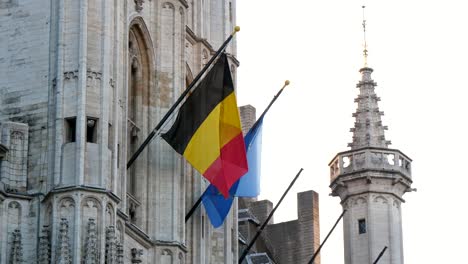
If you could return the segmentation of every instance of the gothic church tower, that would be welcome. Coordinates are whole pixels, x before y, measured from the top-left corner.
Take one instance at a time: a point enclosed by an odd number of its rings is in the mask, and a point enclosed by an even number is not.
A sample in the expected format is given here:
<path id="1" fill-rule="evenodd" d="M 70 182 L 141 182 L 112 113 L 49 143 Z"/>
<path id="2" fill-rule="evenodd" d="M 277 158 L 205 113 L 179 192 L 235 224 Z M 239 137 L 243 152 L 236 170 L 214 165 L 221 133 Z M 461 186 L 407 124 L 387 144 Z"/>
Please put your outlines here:
<path id="1" fill-rule="evenodd" d="M 222 230 L 212 230 L 203 211 L 199 210 L 188 223 L 183 222 L 185 214 L 207 185 L 196 172 L 160 138 L 154 139 L 130 169 L 126 169 L 126 162 L 185 88 L 207 62 L 235 26 L 236 0 L 0 0 L 0 263 L 229 263 L 237 261 L 237 212 L 233 213 Z M 237 66 L 235 41 L 227 47 L 234 81 Z"/>
<path id="2" fill-rule="evenodd" d="M 381 117 L 384 113 L 379 110 L 378 103 L 380 99 L 375 92 L 376 83 L 371 78 L 372 69 L 365 65 L 360 71 L 362 77 L 357 86 L 359 94 L 355 101 L 358 105 L 355 114 L 355 124 L 351 131 L 353 135 L 353 139 L 349 146 L 351 150 L 338 153 L 330 163 L 330 176 L 332 195 L 340 197 L 343 209 L 347 210 L 343 219 L 345 264 L 372 264 L 384 247 L 388 247 L 378 264 L 404 264 L 403 254 L 401 205 L 404 201 L 403 196 L 406 192 L 412 191 L 411 159 L 399 150 L 388 148 L 390 142 L 385 139 L 384 131 L 388 128 L 382 125 Z M 364 55 L 367 61 L 367 48 L 365 48 Z"/>

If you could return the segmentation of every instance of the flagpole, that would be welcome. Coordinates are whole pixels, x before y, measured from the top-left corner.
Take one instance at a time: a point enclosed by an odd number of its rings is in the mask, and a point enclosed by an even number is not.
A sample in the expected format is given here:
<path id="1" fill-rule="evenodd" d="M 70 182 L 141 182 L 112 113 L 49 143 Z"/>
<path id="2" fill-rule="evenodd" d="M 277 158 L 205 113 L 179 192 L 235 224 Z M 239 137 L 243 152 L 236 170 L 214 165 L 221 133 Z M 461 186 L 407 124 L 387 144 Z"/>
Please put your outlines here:
<path id="1" fill-rule="evenodd" d="M 253 125 L 251 129 L 255 127 L 261 119 L 268 111 L 272 105 L 277 99 L 281 94 L 283 92 L 284 88 L 290 84 L 290 80 L 286 80 L 283 86 L 274 97 L 271 101 L 267 107 Z M 204 192 L 195 203 L 185 217 L 185 222 L 187 222 L 201 203 L 202 202 L 202 198 L 204 194 Z"/>
<path id="2" fill-rule="evenodd" d="M 204 67 L 198 74 L 190 84 L 179 97 L 177 100 L 167 112 L 164 116 L 159 122 L 136 151 L 129 160 L 127 164 L 127 170 L 131 166 L 143 150 L 149 143 L 153 138 L 158 131 L 167 120 L 181 102 L 197 83 L 203 75 L 208 69 L 216 58 L 221 54 L 232 39 L 235 34 L 240 31 L 240 27 L 236 26 L 231 34 L 224 42 L 221 46 Z"/>
<path id="3" fill-rule="evenodd" d="M 332 228 L 329 232 L 324 240 L 320 245 L 316 252 L 314 254 L 310 261 L 309 260 L 308 264 L 312 264 L 314 261 L 316 257 L 320 252 L 321 249 L 326 242 L 329 237 L 334 230 L 337 225 L 342 218 L 346 212 L 344 209 L 342 213 Z"/>
<path id="4" fill-rule="evenodd" d="M 385 246 L 378 256 L 377 258 L 373 263 L 373 264 L 377 264 L 380 259 L 383 255 L 387 248 L 387 246 Z"/>
<path id="5" fill-rule="evenodd" d="M 286 80 L 283 86 L 274 97 L 271 101 L 267 107 L 260 116 L 257 120 L 252 127 L 256 127 L 255 126 L 258 122 L 258 120 L 262 120 L 261 119 L 268 111 L 272 105 L 277 99 L 281 94 L 283 92 L 284 88 L 290 84 L 290 81 L 288 80 Z"/>
<path id="6" fill-rule="evenodd" d="M 239 264 L 243 263 L 242 262 L 245 258 L 253 245 L 265 227 L 266 226 L 276 210 L 288 192 L 294 184 L 297 179 L 303 170 L 303 168 L 301 168 L 282 196 L 279 201 L 275 206 L 268 216 L 266 220 L 264 221 L 262 225 L 253 238 L 247 247 L 243 252 L 243 253 L 239 259 Z"/>
<path id="7" fill-rule="evenodd" d="M 190 218 L 201 203 L 202 202 L 202 198 L 208 189 L 209 188 L 207 188 L 204 193 L 203 193 L 192 207 L 188 213 L 186 214 L 185 218 L 185 222 L 187 222 Z"/>

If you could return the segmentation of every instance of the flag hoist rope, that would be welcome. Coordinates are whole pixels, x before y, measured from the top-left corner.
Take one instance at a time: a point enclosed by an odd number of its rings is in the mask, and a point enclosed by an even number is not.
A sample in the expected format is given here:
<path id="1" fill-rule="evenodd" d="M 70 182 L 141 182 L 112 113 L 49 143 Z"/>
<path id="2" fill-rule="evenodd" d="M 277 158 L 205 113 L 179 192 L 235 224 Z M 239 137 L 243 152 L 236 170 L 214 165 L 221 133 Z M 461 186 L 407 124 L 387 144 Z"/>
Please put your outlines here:
<path id="1" fill-rule="evenodd" d="M 127 163 L 127 169 L 129 169 L 134 162 L 136 160 L 143 150 L 150 142 L 162 126 L 167 120 L 178 106 L 192 90 L 201 78 L 211 65 L 219 56 L 225 49 L 236 33 L 240 31 L 240 27 L 236 26 L 231 34 L 224 42 L 221 46 L 204 67 L 197 75 L 184 92 L 180 96 L 159 122 L 132 156 Z"/>

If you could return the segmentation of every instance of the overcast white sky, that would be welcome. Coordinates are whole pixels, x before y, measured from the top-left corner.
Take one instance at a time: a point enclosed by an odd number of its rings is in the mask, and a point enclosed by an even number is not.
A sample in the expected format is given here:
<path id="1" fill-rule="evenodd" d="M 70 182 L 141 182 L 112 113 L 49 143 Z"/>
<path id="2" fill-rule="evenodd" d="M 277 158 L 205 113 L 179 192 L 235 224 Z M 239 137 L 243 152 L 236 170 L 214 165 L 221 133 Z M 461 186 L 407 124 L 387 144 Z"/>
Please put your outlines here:
<path id="1" fill-rule="evenodd" d="M 419 191 L 405 194 L 403 208 L 404 253 L 406 263 L 466 263 L 468 228 L 467 198 L 468 174 L 467 170 L 468 104 L 468 2 L 461 0 L 414 0 L 410 1 L 394 0 L 390 1 L 366 1 L 367 35 L 370 67 L 374 68 L 373 79 L 379 84 L 375 92 L 383 99 L 379 104 L 380 110 L 386 112 L 382 122 L 389 127 L 385 137 L 394 143 L 389 147 L 399 149 L 413 159 L 413 186 Z M 277 202 L 289 183 L 301 167 L 305 170 L 275 215 L 275 223 L 296 219 L 296 193 L 312 189 L 319 193 L 321 235 L 322 241 L 341 212 L 340 199 L 330 196 L 328 163 L 338 152 L 348 150 L 347 145 L 352 136 L 349 130 L 355 122 L 351 115 L 357 109 L 353 99 L 359 94 L 355 86 L 360 78 L 359 70 L 362 66 L 362 1 L 348 0 L 237 0 L 237 21 L 242 30 L 237 34 L 238 56 L 241 64 L 238 71 L 238 100 L 240 105 L 252 104 L 260 114 L 288 78 L 291 83 L 265 118 L 263 133 L 263 173 L 261 198 Z M 342 228 L 340 223 L 322 251 L 322 264 L 343 264 Z"/>

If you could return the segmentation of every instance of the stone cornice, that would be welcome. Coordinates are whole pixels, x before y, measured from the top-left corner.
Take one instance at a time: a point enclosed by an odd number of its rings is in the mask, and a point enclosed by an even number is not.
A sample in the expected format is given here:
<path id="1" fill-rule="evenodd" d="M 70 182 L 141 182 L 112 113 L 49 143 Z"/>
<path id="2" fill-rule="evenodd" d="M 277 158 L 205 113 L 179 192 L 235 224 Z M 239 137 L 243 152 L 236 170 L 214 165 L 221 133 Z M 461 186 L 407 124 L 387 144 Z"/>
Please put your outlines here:
<path id="1" fill-rule="evenodd" d="M 239 67 L 240 63 L 235 56 L 229 53 L 227 53 L 228 58 L 237 66 L 235 67 Z"/>
<path id="2" fill-rule="evenodd" d="M 127 227 L 125 232 L 131 237 L 143 245 L 147 249 L 155 246 L 176 247 L 183 251 L 183 252 L 187 253 L 188 251 L 187 246 L 182 243 L 175 241 L 152 240 L 146 233 L 137 226 L 129 222 L 129 217 L 125 213 L 118 209 L 117 211 L 118 216 L 122 218 L 125 222 L 125 226 Z"/>
<path id="3" fill-rule="evenodd" d="M 405 200 L 403 198 L 399 197 L 393 193 L 389 192 L 381 192 L 369 191 L 366 191 L 362 192 L 349 195 L 342 201 L 341 202 L 342 205 L 349 199 L 352 197 L 361 195 L 366 194 L 379 194 L 377 195 L 383 194 L 390 195 L 397 199 L 403 203 L 405 203 Z"/>
<path id="4" fill-rule="evenodd" d="M 154 245 L 159 246 L 174 247 L 178 247 L 178 248 L 186 253 L 188 252 L 187 246 L 179 242 L 175 241 L 169 241 L 155 240 L 153 241 Z"/>
<path id="5" fill-rule="evenodd" d="M 51 195 L 65 192 L 76 191 L 83 191 L 96 193 L 105 194 L 109 197 L 116 203 L 120 203 L 121 201 L 122 200 L 111 191 L 103 188 L 94 187 L 90 186 L 68 186 L 66 187 L 58 187 L 53 189 L 46 194 L 44 198 L 45 199 L 49 198 Z"/>
<path id="6" fill-rule="evenodd" d="M 363 170 L 358 170 L 351 172 L 342 174 L 337 177 L 333 180 L 329 186 L 330 187 L 331 187 L 338 182 L 343 180 L 346 176 L 351 176 L 356 174 L 369 173 L 367 172 L 383 173 L 387 174 L 389 173 L 393 174 L 397 174 L 399 175 L 411 183 L 413 183 L 412 179 L 408 177 L 402 173 L 398 171 L 391 170 L 373 169 L 361 169 Z M 394 179 L 394 177 L 388 176 L 369 176 L 372 178 L 389 178 Z M 359 178 L 360 179 L 368 177 L 368 175 L 361 175 L 363 176 L 351 179 L 349 180 L 351 180 Z"/>
<path id="7" fill-rule="evenodd" d="M 217 52 L 216 51 L 213 47 L 206 39 L 198 37 L 192 30 L 190 27 L 186 26 L 186 34 L 187 32 L 186 38 L 192 45 L 198 42 L 199 43 L 203 44 L 210 52 L 211 55 L 213 55 Z M 228 53 L 226 53 L 232 62 L 238 67 L 239 67 L 240 63 L 237 58 L 233 55 Z"/>
<path id="8" fill-rule="evenodd" d="M 147 249 L 151 248 L 154 244 L 146 233 L 135 225 L 127 221 L 125 223 L 126 228 L 125 229 L 125 233 L 129 235 L 131 237 L 136 241 L 142 245 Z"/>
<path id="9" fill-rule="evenodd" d="M 7 198 L 12 198 L 24 200 L 30 200 L 37 196 L 36 194 L 18 193 L 14 193 L 6 192 L 2 189 L 0 189 L 0 200 L 3 200 Z"/>
<path id="10" fill-rule="evenodd" d="M 124 221 L 128 221 L 130 219 L 128 215 L 124 212 L 119 209 L 117 209 L 117 215 L 123 219 Z"/>
<path id="11" fill-rule="evenodd" d="M 373 150 L 390 151 L 397 152 L 409 160 L 412 161 L 412 159 L 410 158 L 405 154 L 399 150 L 397 149 L 387 148 L 369 147 L 365 147 L 363 148 L 349 150 L 337 153 L 329 163 L 328 165 L 330 166 L 336 158 L 337 157 L 340 155 L 348 154 L 365 150 Z"/>
<path id="12" fill-rule="evenodd" d="M 189 26 L 186 26 L 186 31 L 187 35 L 186 33 L 187 40 L 193 44 L 197 43 L 195 42 L 200 42 L 203 40 L 195 34 Z"/>

